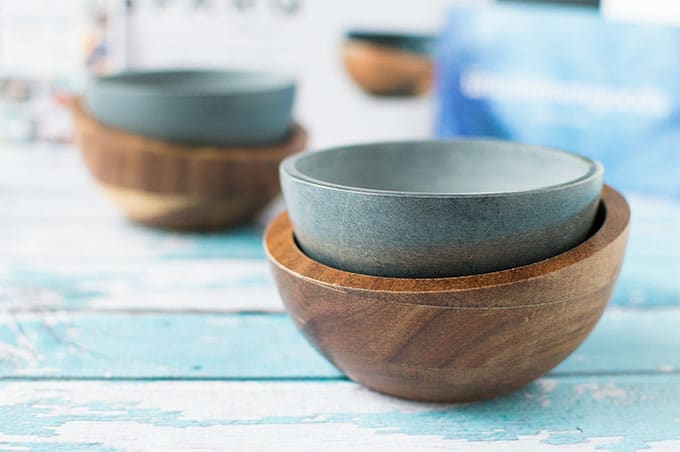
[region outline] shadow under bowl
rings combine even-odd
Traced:
[[[284,158],[303,149],[306,143],[307,135],[303,128],[295,126],[280,144],[248,148],[238,147],[221,148],[204,146],[190,147],[143,137],[103,125],[85,112],[80,101],[76,99],[71,106],[75,124],[75,135],[86,167],[106,194],[130,219],[146,225],[168,229],[201,231],[230,227],[251,220],[280,193],[278,166]]]
[[[295,82],[292,78],[272,73],[239,71],[188,70],[129,72],[97,78],[90,84],[84,96],[85,111],[104,124],[144,136],[190,145],[210,145],[221,146],[244,145],[264,145],[284,141],[292,126],[292,113],[295,91]]]
[[[281,165],[282,187],[291,221],[301,248],[314,259],[332,267],[356,273],[390,277],[443,277],[485,273],[528,264],[560,253],[584,241],[592,226],[602,185],[602,167],[595,162],[563,151],[502,141],[473,140],[392,142],[339,147],[287,158]]]
[[[529,265],[498,272],[463,277],[430,279],[373,277],[330,268],[308,257],[296,245],[291,225],[285,213],[274,220],[265,233],[264,243],[279,292],[291,317],[300,331],[317,350],[350,378],[376,391],[408,399],[439,402],[462,402],[488,399],[519,389],[556,366],[578,347],[597,323],[611,296],[624,257],[630,213],[628,205],[620,194],[606,186],[603,191],[597,224],[588,240],[561,254]]]

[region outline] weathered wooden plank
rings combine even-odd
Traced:
[[[76,447],[116,450],[367,450],[488,450],[511,451],[542,450],[548,451],[591,450],[631,451],[648,447],[654,450],[678,450],[680,446],[680,375],[648,377],[633,376],[581,377],[540,380],[521,391],[506,397],[482,403],[461,405],[433,405],[413,403],[379,395],[349,382],[79,382],[16,382],[0,384],[0,447],[46,450],[70,450]]]
[[[9,264],[0,262],[0,309],[13,312],[51,309],[111,311],[199,311],[222,312],[250,311],[283,312],[283,306],[274,285],[266,263],[263,259],[209,258],[194,259],[120,258],[99,259],[95,258],[83,259],[57,257],[35,260],[16,260]]]
[[[163,314],[113,314],[49,312],[41,313],[6,314],[0,318],[0,378],[30,377],[35,378],[233,378],[239,379],[340,378],[341,374],[310,347],[285,315]],[[680,308],[654,310],[613,309],[608,311],[594,332],[576,352],[554,371],[554,375],[618,373],[680,373]]]
[[[248,378],[339,377],[339,373],[309,347],[284,315],[244,315],[86,314],[45,313],[35,314],[5,315],[0,322],[0,378],[16,376],[78,378]]]
[[[261,227],[240,227],[224,233],[182,234],[156,230],[133,224],[119,217],[107,219],[99,219],[97,225],[81,223],[76,219],[66,224],[49,224],[46,218],[43,223],[31,224],[16,224],[12,227],[0,227],[0,255],[4,262],[11,263],[16,260],[29,258],[35,261],[56,256],[64,258],[96,258],[104,260],[115,258],[128,258],[132,260],[142,257],[173,258],[264,258],[261,242]]]
[[[200,297],[202,289],[191,282],[198,280],[208,287],[241,291],[230,273],[241,274],[238,269],[244,259],[264,259],[260,227],[246,227],[224,233],[204,234],[176,234],[152,230],[131,224],[116,215],[95,215],[86,219],[69,213],[67,221],[60,221],[58,216],[36,220],[3,218],[0,225],[0,304],[31,309],[26,294],[36,305],[67,309],[93,307],[97,309],[130,309],[130,303],[119,303],[123,296],[141,309],[155,309],[163,302],[165,309],[182,309],[189,305],[198,311],[219,309],[217,290]],[[612,303],[620,305],[672,306],[680,304],[680,235],[676,234],[680,220],[661,227],[651,219],[647,225],[633,224],[630,249]],[[251,309],[280,310],[281,306],[270,285],[266,265],[261,265],[257,279],[264,283],[256,289],[252,283],[250,287],[255,295],[243,298],[225,292],[224,300],[242,300],[243,304],[228,302],[222,307],[226,310]],[[136,268],[136,273],[151,281],[167,281],[166,292],[159,291],[155,297],[140,284],[130,283],[127,268]],[[199,273],[215,276],[212,280],[201,277]],[[643,204],[640,209],[645,216],[647,207]],[[238,259],[233,264],[221,259]],[[654,232],[654,228],[661,228],[661,232]],[[167,264],[168,259],[179,260]],[[129,292],[123,293],[127,285]]]
[[[283,308],[266,263],[261,257],[249,257],[262,252],[257,237],[249,238],[245,243],[222,243],[222,250],[233,257],[191,258],[178,256],[185,252],[189,257],[196,247],[190,244],[184,249],[184,238],[180,236],[172,246],[177,258],[167,259],[149,256],[153,251],[128,242],[118,245],[117,250],[123,253],[127,249],[131,254],[108,258],[62,256],[4,259],[0,261],[0,310],[19,311],[53,309],[57,310],[192,311],[226,312],[249,311],[282,312]],[[624,306],[669,306],[680,305],[680,279],[676,273],[679,259],[653,261],[628,258],[610,304]],[[159,241],[174,239],[167,236],[159,236]]]

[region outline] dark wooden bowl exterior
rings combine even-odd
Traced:
[[[351,40],[343,46],[343,60],[346,70],[354,81],[368,93],[378,96],[413,96],[423,94],[431,88],[433,74],[433,65],[431,60],[425,56],[410,52],[402,51],[379,45]]]
[[[409,399],[440,402],[460,402],[487,399],[518,389],[556,366],[578,347],[597,323],[611,296],[624,256],[630,212],[626,200],[609,186],[603,189],[599,229],[584,243],[560,255],[529,265],[499,272],[456,278],[419,279],[382,278],[344,272],[322,265],[303,254],[296,245],[287,215],[283,214],[272,222],[265,234],[265,246],[280,294],[293,320],[312,345],[350,378],[374,390]]]
[[[206,146],[190,147],[139,136],[101,124],[86,113],[78,99],[70,103],[75,125],[75,137],[87,168],[111,199],[133,220],[156,227],[185,230],[204,230],[230,226],[249,220],[279,194],[278,164],[287,156],[304,149],[308,137],[303,128],[296,124],[287,140],[281,144],[254,148],[237,147],[223,148]]]

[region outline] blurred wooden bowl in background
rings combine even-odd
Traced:
[[[304,149],[308,136],[301,126],[295,125],[286,140],[279,144],[256,147],[242,147],[186,146],[139,136],[101,124],[86,113],[79,98],[70,102],[75,124],[75,139],[81,150],[83,160],[90,173],[108,196],[130,219],[150,226],[179,230],[208,230],[228,227],[249,221],[280,193],[278,170],[279,162],[287,156]]]
[[[432,85],[433,71],[433,64],[429,56],[401,49],[350,38],[343,44],[342,55],[344,65],[348,73],[355,83],[368,93],[375,96],[416,96],[426,93]]]

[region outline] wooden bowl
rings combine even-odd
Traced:
[[[138,136],[101,124],[86,113],[79,99],[71,103],[75,126],[75,133],[85,165],[109,198],[133,220],[150,226],[180,230],[206,230],[226,227],[249,221],[279,193],[278,165],[285,157],[302,150],[306,143],[307,135],[303,128],[296,125],[283,143],[255,148],[238,147],[222,148],[205,146],[190,147]]]
[[[377,96],[413,96],[423,94],[429,90],[432,82],[433,72],[433,65],[430,58],[420,54],[362,41],[350,39],[344,44],[342,52],[344,65],[351,78],[368,93]]]
[[[421,401],[460,402],[487,399],[518,389],[556,366],[578,347],[597,323],[611,296],[624,255],[630,213],[625,198],[605,185],[597,224],[591,237],[569,251],[536,263],[503,271],[463,277],[429,279],[372,277],[333,269],[308,258],[297,248],[287,215],[283,214],[272,222],[265,233],[265,246],[280,294],[294,322],[311,344],[350,378],[378,392]]]

